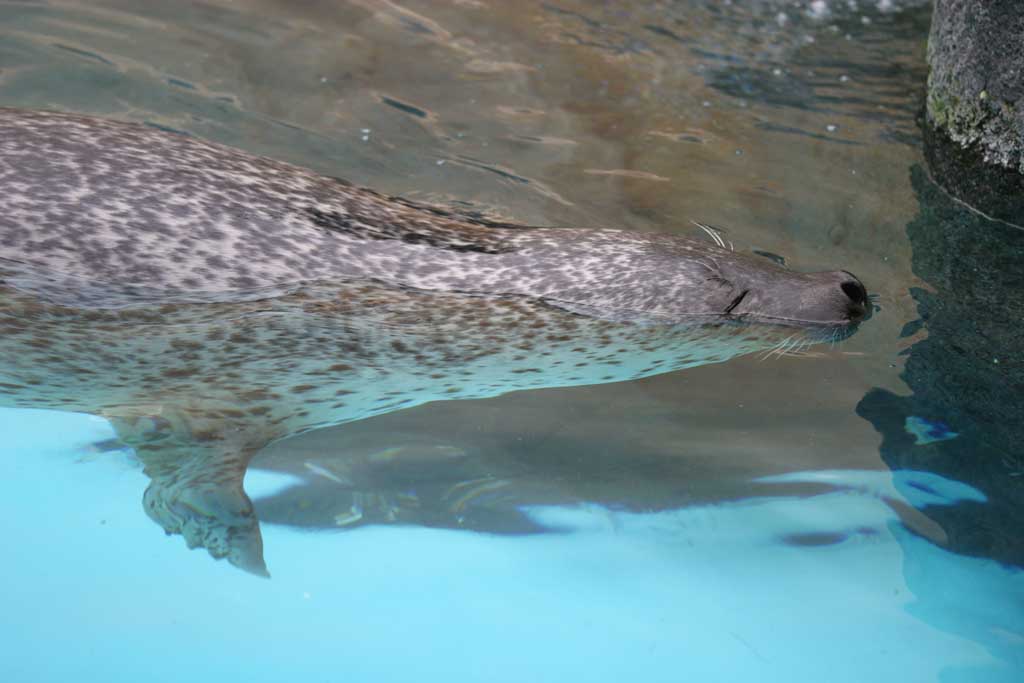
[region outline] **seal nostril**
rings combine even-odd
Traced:
[[[861,283],[855,280],[844,281],[840,286],[842,290],[850,300],[857,304],[865,305],[867,302],[867,294],[865,289]]]

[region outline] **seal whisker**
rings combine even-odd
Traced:
[[[777,355],[781,356],[784,351],[786,345],[792,337],[794,335],[791,335],[778,342],[761,356],[761,361],[765,361],[773,356]]]
[[[691,219],[691,223],[703,230],[717,245],[723,248],[727,248],[720,234],[719,230],[710,226]]]
[[[763,352],[759,357],[759,362],[764,362],[768,359],[771,353],[778,347],[774,346],[769,349]]]
[[[779,358],[787,357],[791,357],[795,355],[795,349],[799,343],[795,340],[788,340],[784,347],[779,354]]]
[[[719,270],[716,263],[710,260],[710,265],[702,258],[695,258],[694,261],[697,264],[705,268],[708,272],[712,274],[712,278],[719,278]]]
[[[709,235],[716,244],[721,247],[727,249],[731,252],[735,252],[735,244],[730,240],[728,240],[728,246],[726,246],[726,241],[722,236],[725,231],[723,229],[708,225],[691,219],[691,223],[700,228]]]
[[[780,359],[782,356],[789,357],[797,356],[799,352],[800,340],[791,336],[787,341],[784,351],[780,355]]]
[[[830,336],[829,345],[830,350],[834,350],[837,346],[840,341],[840,333],[838,329],[833,329]]]

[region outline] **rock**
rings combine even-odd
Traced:
[[[1018,0],[936,0],[928,46],[929,77],[927,103],[927,117],[930,125],[940,130],[962,146],[978,148],[986,162],[1024,172],[1024,112],[1021,108],[1024,86],[1024,4]]]
[[[984,217],[1024,229],[1024,173],[998,165],[987,163],[981,150],[973,146],[965,148],[950,138],[947,134],[928,125],[922,125],[925,158],[932,177],[947,194]]]

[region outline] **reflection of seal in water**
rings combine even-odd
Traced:
[[[167,530],[248,570],[264,573],[259,529],[241,482],[250,457],[270,440],[439,399],[489,396],[517,389],[618,381],[731,358],[737,354],[841,338],[865,316],[866,293],[849,272],[795,273],[768,261],[677,236],[599,230],[532,228],[496,223],[416,205],[284,164],[201,141],[140,126],[70,115],[0,109],[0,400],[9,405],[93,412],[107,417],[141,459],[152,482],[145,495],[146,512]]]

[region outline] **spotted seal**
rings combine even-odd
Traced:
[[[146,511],[164,530],[252,572],[265,573],[259,526],[241,483],[249,459],[266,444],[304,431],[368,417],[435,400],[491,396],[520,389],[620,381],[728,359],[739,354],[837,339],[849,334],[867,313],[864,285],[846,271],[798,273],[758,257],[681,236],[592,229],[524,227],[422,206],[273,160],[151,127],[62,113],[0,109],[0,401],[7,405],[87,412],[107,417],[152,480],[143,498]]]

